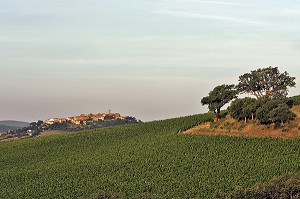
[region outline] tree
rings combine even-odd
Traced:
[[[43,123],[43,121],[42,120],[38,120],[37,125],[39,128]]]
[[[285,123],[290,120],[293,120],[296,116],[289,108],[287,104],[283,103],[281,104],[279,104],[278,107],[277,107],[270,112],[270,117],[271,117],[273,122],[276,123]]]
[[[256,114],[257,119],[259,120],[261,124],[280,123],[285,123],[288,121],[293,120],[296,116],[289,108],[287,104],[284,101],[280,100],[269,100],[260,104],[263,104],[257,109]]]
[[[218,121],[220,116],[220,112],[222,107],[233,99],[237,97],[238,91],[236,90],[234,85],[227,85],[223,84],[214,88],[212,91],[210,91],[208,96],[207,97],[203,97],[201,100],[202,105],[208,105],[209,110],[215,113],[215,120]]]
[[[284,73],[280,73],[277,67],[270,67],[264,68],[260,68],[249,73],[246,73],[240,76],[239,77],[239,83],[237,86],[238,91],[242,93],[249,93],[254,96],[258,99],[267,98],[276,99],[281,98],[285,98],[288,93],[288,87],[295,87],[295,77],[290,77],[286,70]]]
[[[247,97],[242,99],[237,99],[233,101],[228,109],[231,116],[232,117],[238,120],[245,120],[245,124],[247,121],[247,119],[252,118],[250,119],[254,120],[254,115],[256,111],[257,107],[256,108],[256,103],[257,99]]]

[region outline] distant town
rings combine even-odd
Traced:
[[[70,122],[74,124],[80,125],[81,124],[86,124],[90,121],[92,121],[96,122],[100,120],[104,121],[105,120],[113,120],[117,119],[121,120],[125,120],[129,118],[129,116],[122,116],[118,113],[112,113],[110,109],[107,112],[103,113],[99,113],[95,114],[91,113],[86,115],[84,114],[82,114],[78,116],[69,117],[65,118],[52,118],[48,119],[43,123],[51,125],[55,123],[59,123]]]
[[[123,116],[119,113],[112,113],[110,109],[107,112],[94,114],[93,113],[87,114],[82,114],[78,116],[74,116],[65,118],[50,118],[44,121],[40,120],[36,122],[30,122],[29,126],[17,129],[11,129],[4,132],[0,132],[0,140],[4,140],[15,139],[23,137],[31,137],[36,136],[45,131],[53,130],[68,131],[76,131],[92,129],[113,126],[131,124],[140,123],[143,121],[138,120],[134,117],[130,116]]]

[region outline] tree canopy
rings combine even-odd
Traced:
[[[288,87],[294,87],[296,83],[295,82],[295,77],[290,77],[286,71],[282,73],[279,72],[278,67],[270,67],[264,68],[260,68],[256,70],[251,71],[250,73],[246,73],[240,76],[239,77],[239,83],[236,88],[242,93],[249,93],[257,98],[257,99],[268,98],[274,99],[287,97],[288,91]]]
[[[293,120],[296,116],[289,108],[287,104],[283,101],[281,100],[268,100],[259,107],[256,111],[256,116],[258,120],[259,120],[261,124],[280,123],[285,123],[290,120]]]
[[[296,116],[290,109],[288,105],[289,101],[280,99],[261,99],[257,100],[253,98],[247,98],[238,99],[234,100],[228,108],[229,113],[231,117],[236,119],[240,121],[244,119],[246,123],[249,118],[253,119],[252,120],[256,119],[262,124],[269,124],[273,123],[278,124],[287,122],[294,119]]]
[[[286,98],[288,91],[288,87],[295,87],[295,77],[290,77],[286,70],[284,73],[280,73],[277,67],[271,67],[261,68],[254,70],[239,77],[239,84],[236,86],[232,84],[228,86],[224,84],[216,87],[211,91],[210,91],[208,96],[202,98],[201,101],[202,105],[208,105],[209,110],[215,113],[215,119],[217,122],[220,117],[220,111],[222,107],[233,99],[236,98],[239,93],[249,93],[257,97],[257,99],[248,97],[234,100],[228,108],[229,115],[238,120],[244,120],[246,124],[248,119],[257,120],[262,124],[269,124],[273,123],[278,124],[283,124],[295,118],[296,116],[290,109],[294,102],[294,100]]]
[[[202,105],[208,105],[209,110],[214,112],[216,116],[215,119],[218,120],[220,116],[220,112],[222,107],[233,99],[237,97],[238,92],[233,84],[231,85],[227,85],[223,84],[214,88],[212,91],[210,91],[208,96],[207,97],[203,97],[201,100]]]
[[[237,99],[233,101],[228,109],[231,116],[232,117],[238,120],[245,120],[246,123],[247,121],[247,119],[251,118],[253,121],[257,106],[256,99],[247,97],[242,99]]]

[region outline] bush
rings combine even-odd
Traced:
[[[257,99],[247,97],[242,99],[237,99],[234,101],[232,103],[228,109],[229,112],[232,117],[240,121],[246,119],[244,118],[248,119],[252,118],[256,110],[256,104]]]
[[[291,103],[294,105],[300,105],[300,95],[297,96],[289,97],[288,100],[293,102]]]
[[[276,198],[285,199],[299,199],[300,197],[300,174],[285,174],[287,175],[283,175],[272,178],[269,182],[261,184],[262,183],[257,183],[254,187],[246,189],[241,187],[237,187],[234,192],[227,196],[223,193],[219,191],[218,190],[214,196],[215,199],[278,199]]]
[[[259,120],[261,124],[282,123],[285,123],[289,121],[294,119],[296,116],[289,108],[287,104],[284,101],[280,100],[270,100],[268,101],[267,101],[261,106],[256,110],[256,116],[258,120]]]

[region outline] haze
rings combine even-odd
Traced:
[[[129,115],[145,121],[196,114],[207,111],[207,107],[201,107],[200,100],[219,84],[237,83],[239,75],[261,67],[278,66],[281,72],[288,71],[290,75],[296,77],[297,87],[290,90],[290,95],[298,95],[300,83],[300,3],[296,0],[275,1],[267,0],[233,0],[227,1],[191,0],[45,0],[0,0],[0,7],[0,120],[10,119],[32,121],[54,117],[64,117],[86,113],[100,113],[110,109],[123,115]]]

